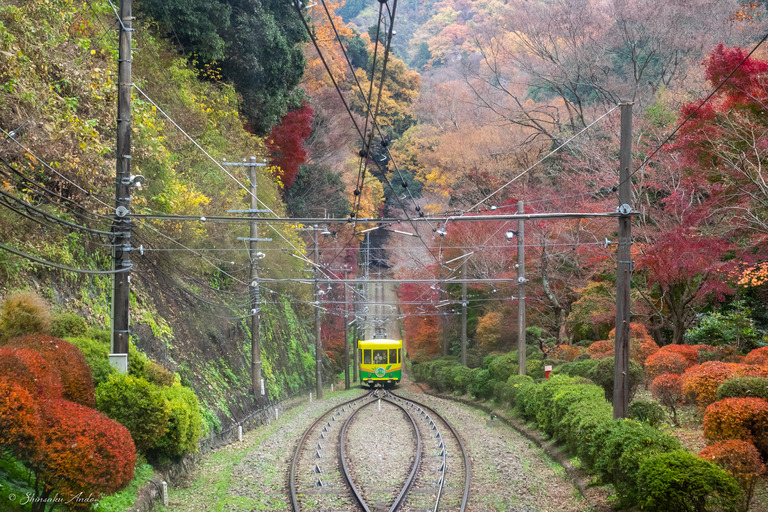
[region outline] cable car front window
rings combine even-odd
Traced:
[[[387,362],[387,350],[373,350],[373,364],[386,364]]]
[[[389,349],[389,362],[390,364],[394,364],[398,363],[397,356],[398,349]]]
[[[371,350],[369,349],[367,349],[362,351],[364,355],[364,359],[363,357],[364,364],[371,364]]]

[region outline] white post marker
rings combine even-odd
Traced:
[[[312,392],[310,392],[309,395],[309,400],[311,404],[312,401]]]
[[[275,419],[277,420],[279,416],[279,411],[278,407],[275,407],[274,412],[275,410]]]
[[[167,483],[166,481],[162,481],[162,496],[163,504],[164,506],[168,506],[168,490]]]
[[[240,425],[238,425],[238,441],[241,442],[242,442],[243,438],[242,426]]]
[[[261,379],[261,395],[265,395],[265,386],[264,379]]]
[[[335,384],[331,383],[331,392],[335,391],[334,390],[334,385]]]
[[[378,402],[378,410],[381,411],[381,399],[379,399]]]

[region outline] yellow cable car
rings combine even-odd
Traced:
[[[359,359],[360,363],[359,374],[361,384],[366,384],[372,388],[379,382],[383,386],[394,386],[402,379],[402,340],[380,339],[358,340]]]

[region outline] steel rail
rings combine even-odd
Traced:
[[[289,475],[289,486],[291,497],[291,502],[294,512],[300,512],[300,508],[298,502],[298,497],[296,491],[295,478],[297,462],[299,458],[304,444],[309,433],[334,410],[348,405],[368,397],[373,393],[368,393],[337,405],[320,415],[304,433],[299,441],[292,460]]]
[[[417,448],[411,470],[401,490],[389,510],[389,512],[396,512],[401,508],[414,481],[421,462],[422,445],[421,436],[414,420],[404,407],[391,401],[387,402],[391,404],[397,406],[410,421],[417,441]],[[344,423],[339,434],[339,456],[344,477],[354,496],[361,508],[366,512],[372,512],[366,503],[357,487],[354,484],[346,462],[346,454],[344,442],[347,429],[351,421],[358,412],[364,408],[372,405],[375,401],[371,401],[356,409]]]
[[[466,449],[461,438],[457,432],[449,422],[445,418],[432,408],[424,404],[411,399],[405,398],[390,392],[389,393],[393,396],[398,398],[406,402],[409,402],[422,408],[431,411],[432,414],[446,424],[457,441],[463,456],[465,469],[465,483],[460,512],[464,512],[468,501],[470,487],[471,469],[469,457]]]

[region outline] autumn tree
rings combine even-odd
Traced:
[[[674,425],[679,427],[679,422],[677,416],[677,406],[682,402],[684,397],[683,388],[683,382],[680,375],[665,373],[654,378],[650,386],[650,390],[653,396],[663,405],[669,408],[672,412]]]
[[[279,124],[274,126],[266,139],[265,143],[271,154],[272,164],[280,168],[279,181],[284,189],[289,189],[293,184],[299,171],[299,167],[306,159],[307,153],[303,146],[303,142],[310,134],[314,111],[305,100],[300,107],[289,111],[282,117]]]
[[[706,408],[703,421],[705,439],[711,442],[732,439],[736,439],[752,443],[760,452],[763,457],[768,453],[768,401],[758,398],[726,398],[726,399],[713,403]]]
[[[743,505],[743,510],[748,512],[753,495],[756,483],[765,474],[766,468],[762,462],[758,451],[751,442],[733,439],[717,442],[705,448],[699,453],[699,457],[716,463],[734,476],[744,490]]]

